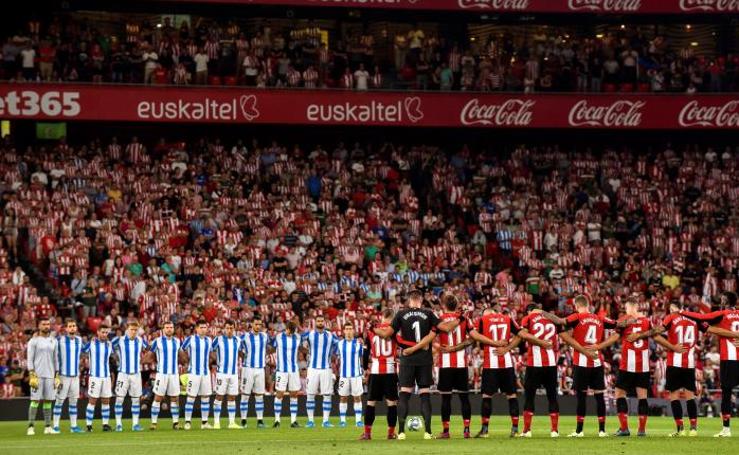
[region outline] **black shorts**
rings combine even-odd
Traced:
[[[506,368],[500,369],[484,368],[482,374],[482,381],[481,392],[486,395],[493,395],[499,391],[507,395],[516,394],[516,378],[514,368]]]
[[[467,368],[439,368],[439,376],[437,390],[440,392],[450,392],[454,391],[463,392],[468,392],[469,388],[468,376],[468,372]]]
[[[557,371],[557,367],[553,366],[543,367],[536,367],[528,366],[525,373],[524,386],[525,390],[531,391],[535,391],[539,388],[542,387],[548,390],[552,389],[556,390],[558,385]]]
[[[720,376],[721,388],[724,390],[728,389],[732,389],[739,385],[739,361],[733,360],[724,360],[720,362]]]
[[[619,370],[615,387],[627,391],[632,391],[637,388],[649,389],[650,385],[650,372],[630,372],[622,370]]]
[[[389,374],[372,374],[369,376],[368,389],[368,401],[381,401],[384,399],[392,401],[398,401],[398,376],[394,372]]]
[[[417,385],[420,388],[429,388],[433,383],[433,376],[432,372],[433,368],[432,364],[418,365],[414,365],[400,364],[399,381],[400,387],[413,387]]]
[[[695,368],[685,368],[668,366],[666,370],[666,382],[665,386],[666,390],[673,392],[681,389],[685,389],[696,393],[696,383]]]
[[[596,367],[588,367],[574,366],[573,371],[573,389],[576,391],[587,391],[588,389],[597,390],[605,390],[604,370],[602,366]]]

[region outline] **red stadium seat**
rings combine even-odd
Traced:
[[[222,81],[220,76],[209,76],[208,80],[208,84],[211,85],[222,85]]]
[[[651,89],[650,84],[645,82],[643,82],[638,84],[638,91],[641,92],[649,92]]]
[[[611,83],[605,83],[607,84],[603,84],[603,91],[609,93],[617,92],[616,91],[616,85]]]
[[[230,86],[234,86],[238,85],[238,81],[237,77],[233,76],[226,76],[224,79],[224,85]]]
[[[620,91],[623,92],[633,92],[634,90],[634,84],[632,83],[622,83],[620,86]]]

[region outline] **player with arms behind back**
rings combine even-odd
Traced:
[[[399,382],[401,387],[398,411],[400,422],[398,440],[405,440],[405,422],[408,412],[409,399],[416,385],[421,401],[422,415],[424,419],[425,427],[424,439],[434,439],[431,429],[431,416],[430,387],[433,383],[433,359],[430,346],[435,336],[434,330],[448,331],[453,329],[459,324],[459,320],[441,322],[438,318],[430,309],[422,308],[423,302],[423,297],[420,291],[412,291],[409,296],[408,307],[398,311],[389,327],[377,327],[373,329],[376,334],[386,339],[397,334],[396,338],[403,349],[400,364]]]
[[[255,411],[257,419],[257,428],[264,428],[263,416],[264,410],[264,400],[266,375],[265,371],[267,354],[267,348],[269,344],[269,335],[263,329],[262,319],[254,319],[251,323],[251,331],[247,332],[241,337],[243,354],[241,386],[240,385],[241,397],[240,410],[242,427],[247,427],[247,420],[248,403],[250,395],[254,394]]]
[[[149,347],[151,353],[155,355],[157,366],[156,376],[153,389],[154,400],[151,406],[151,419],[150,430],[156,430],[158,425],[158,418],[161,406],[161,402],[166,395],[170,401],[170,408],[173,424],[173,429],[179,430],[179,406],[180,384],[178,370],[178,363],[180,346],[180,341],[174,337],[174,326],[172,322],[165,322],[162,326],[162,335],[154,339]]]
[[[57,389],[56,396],[56,401],[54,407],[54,431],[58,432],[63,406],[65,399],[69,399],[69,405],[68,403],[70,423],[72,433],[81,433],[82,431],[77,424],[77,403],[80,391],[79,384],[80,357],[83,344],[81,338],[77,335],[78,331],[77,323],[71,319],[66,321],[65,326],[65,334],[57,338],[57,350],[60,379],[60,383]]]
[[[126,333],[122,336],[114,338],[112,342],[113,351],[117,353],[119,361],[115,390],[116,400],[114,408],[116,421],[116,432],[123,431],[122,423],[123,403],[126,395],[131,396],[132,426],[132,431],[143,431],[139,424],[140,410],[140,398],[142,394],[142,384],[140,363],[142,353],[148,346],[144,339],[138,336],[139,323],[131,320],[127,325]]]
[[[339,383],[338,392],[340,399],[340,426],[345,428],[348,403],[348,398],[351,396],[353,400],[353,408],[355,415],[355,424],[358,428],[363,426],[362,419],[363,370],[362,369],[362,363],[364,348],[361,339],[354,338],[354,327],[352,322],[346,322],[343,328],[344,338],[336,341],[333,347],[339,356]]]
[[[368,398],[365,409],[365,428],[360,440],[370,440],[372,428],[375,418],[375,405],[377,401],[386,400],[387,409],[388,439],[396,439],[395,428],[397,421],[398,379],[396,372],[396,360],[397,344],[393,338],[383,338],[377,335],[371,327],[367,334],[367,342],[370,359],[370,373],[368,387]],[[375,327],[384,328],[389,326],[394,316],[394,312],[390,309],[384,309],[382,316],[382,322]]]
[[[655,337],[655,341],[667,349],[666,389],[670,394],[672,414],[676,424],[676,431],[670,434],[671,437],[686,436],[682,419],[683,413],[681,397],[685,398],[690,425],[689,436],[697,436],[697,424],[698,410],[695,398],[696,386],[695,348],[699,339],[699,332],[704,326],[680,314],[681,305],[677,300],[670,303],[670,312],[661,323],[666,330],[667,339],[660,335]]]
[[[575,432],[571,433],[569,437],[584,437],[583,428],[586,411],[587,390],[592,390],[595,398],[599,427],[598,437],[608,437],[605,430],[606,408],[604,396],[605,384],[603,357],[600,351],[614,344],[620,337],[615,333],[605,340],[605,330],[616,328],[616,322],[606,317],[591,313],[588,300],[585,296],[579,294],[574,300],[576,312],[565,318],[560,318],[548,312],[541,313],[556,324],[570,330],[559,334],[561,339],[572,346],[575,351],[573,357],[573,388],[576,392],[577,402],[577,424]]]
[[[739,341],[739,302],[735,293],[726,291],[721,297],[723,303],[727,308],[706,314],[690,312],[680,312],[684,315],[695,320],[709,324],[708,332],[717,335],[719,339],[720,363],[720,380],[722,393],[721,410],[723,426],[721,431],[713,436],[718,437],[731,437],[730,424],[732,409],[732,401],[733,389],[739,385]]]
[[[185,339],[181,348],[189,356],[188,367],[188,378],[186,390],[185,419],[184,430],[190,430],[194,405],[197,397],[200,396],[201,423],[201,430],[212,429],[208,422],[210,406],[210,397],[212,393],[212,388],[209,364],[212,350],[212,340],[207,336],[208,324],[206,320],[202,319],[197,321],[196,332]]]

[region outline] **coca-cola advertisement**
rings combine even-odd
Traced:
[[[260,90],[225,87],[213,88],[145,87],[64,84],[0,83],[0,119],[19,119],[202,123],[391,126],[414,127],[521,128],[622,129],[739,129],[739,95],[571,94],[561,94],[400,92],[358,92],[339,90]]]
[[[739,12],[739,0],[164,0],[168,1],[186,1],[202,3],[210,3],[256,5],[280,5],[300,7],[334,7],[357,8],[464,11],[476,12],[529,13],[579,13],[602,14],[722,14]]]

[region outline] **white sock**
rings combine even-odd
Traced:
[[[241,397],[239,408],[239,412],[241,420],[246,420],[248,415],[249,396],[247,395],[242,394]]]
[[[276,397],[274,401],[274,408],[275,420],[276,422],[280,422],[281,418],[282,407],[282,403],[283,399],[278,397]]]
[[[116,425],[122,425],[123,404],[124,398],[125,397],[116,397],[116,400],[114,406],[114,411],[115,415]]]
[[[176,401],[174,402],[170,402],[170,409],[173,422],[174,423],[178,423],[179,421],[179,403],[180,402]]]
[[[160,411],[161,406],[161,402],[159,402],[155,400],[152,404],[151,409],[151,423],[156,424],[158,420],[158,416]]]
[[[340,418],[340,422],[346,422],[346,416],[348,407],[348,403],[344,402],[340,402],[339,407]]]
[[[77,400],[75,399],[70,399],[68,403],[69,416],[70,422],[71,427],[77,427]]]
[[[95,405],[89,404],[89,402],[86,408],[86,423],[88,426],[92,425],[95,411]]]
[[[110,406],[109,404],[101,403],[101,407],[102,421],[103,425],[105,425],[109,424],[110,410]]]
[[[209,418],[210,406],[210,402],[209,398],[205,397],[201,397],[201,416],[202,422],[207,422]]]
[[[297,418],[298,408],[298,400],[295,396],[295,398],[291,397],[290,400],[290,407],[291,423],[296,422]]]
[[[360,401],[358,402],[354,402],[354,406],[353,407],[355,415],[355,422],[361,422],[362,420],[362,402]]]
[[[307,395],[306,403],[306,407],[308,420],[309,422],[313,422],[314,420],[315,406],[315,395]]]
[[[218,400],[214,400],[213,407],[214,405],[214,421],[216,424],[220,424],[220,418],[222,407],[222,401]]]
[[[255,408],[257,419],[258,420],[263,420],[264,408],[264,397],[261,395],[256,395],[255,398]]]
[[[228,401],[227,404],[228,415],[229,419],[229,423],[231,424],[235,423],[236,409],[236,402],[234,401]]]
[[[55,402],[53,410],[53,427],[55,428],[59,426],[60,421],[63,408],[64,399],[57,399]]]
[[[323,413],[323,420],[324,422],[328,422],[330,417],[330,415],[332,408],[332,399],[331,395],[323,395],[322,405]]]
[[[139,425],[140,413],[140,397],[132,397],[131,400],[132,425],[134,426]]]
[[[187,396],[186,400],[185,409],[185,421],[187,422],[191,422],[193,411],[195,401],[194,397]]]

